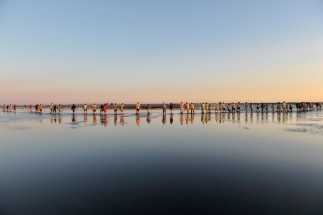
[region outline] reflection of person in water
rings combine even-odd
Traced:
[[[76,118],[74,112],[72,115],[72,122],[75,123],[76,122]]]
[[[124,126],[124,115],[122,114],[120,118],[121,127],[122,126]]]
[[[136,123],[138,127],[140,126],[141,120],[140,120],[140,115],[138,114],[136,118]],[[139,113],[139,112],[138,112]]]
[[[180,124],[183,125],[184,123],[184,115],[182,113],[180,116]]]
[[[95,126],[97,123],[97,121],[96,114],[93,114],[93,120],[92,121]]]
[[[146,120],[149,125],[151,121],[151,117],[150,114],[151,113],[147,114],[147,116]]]
[[[167,121],[166,116],[166,114],[163,114],[162,121],[163,125],[167,124],[166,123],[166,119]]]
[[[117,124],[117,115],[115,111],[114,118],[114,126],[118,125]]]
[[[194,122],[194,115],[196,114],[192,113],[191,116],[191,124],[195,123]]]
[[[188,113],[186,116],[186,124],[188,124],[189,123],[191,119],[190,120],[190,115]]]
[[[173,113],[171,113],[170,118],[170,124],[173,124]]]

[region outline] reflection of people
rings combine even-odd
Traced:
[[[120,118],[121,127],[122,126],[124,126],[124,115],[122,114]]]
[[[173,113],[171,113],[170,118],[170,124],[173,124]]]
[[[74,112],[72,115],[72,121],[73,123],[76,122],[76,118]]]
[[[163,125],[167,124],[166,123],[166,114],[163,114],[162,121]]]
[[[96,114],[93,114],[93,120],[92,121],[95,126],[97,123],[97,121]]]
[[[188,113],[186,116],[186,123],[187,125],[190,121],[190,115]]]
[[[114,126],[118,125],[117,124],[117,114],[114,114]]]
[[[191,124],[194,124],[194,113],[192,113],[191,116]]]
[[[184,115],[182,113],[180,116],[180,124],[183,125],[184,123]]]
[[[150,114],[147,114],[147,119],[146,120],[149,125],[151,121],[151,117]]]
[[[136,123],[139,128],[141,122],[139,114],[139,111],[138,114],[136,118]]]

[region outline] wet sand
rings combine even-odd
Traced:
[[[0,214],[164,214],[319,214],[323,212],[323,143],[323,111],[278,114],[246,113],[235,114],[221,113],[186,115],[177,113],[164,115],[155,109],[150,116],[143,112],[139,117],[129,110],[123,115],[108,115],[78,113],[74,115],[65,110],[61,115],[31,113],[19,109],[17,113],[0,112],[0,131],[1,135],[0,154]]]

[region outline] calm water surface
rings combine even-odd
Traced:
[[[149,118],[145,113],[138,117],[130,111],[123,116],[92,114],[87,115],[66,113],[59,115],[29,113],[22,110],[15,113],[0,112],[0,214],[323,214],[323,112],[317,112],[279,114],[243,113],[239,114],[181,115],[177,113],[163,117],[160,112],[154,112]]]

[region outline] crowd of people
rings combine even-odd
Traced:
[[[168,109],[172,115],[174,109],[179,109],[181,114],[188,113],[194,114],[196,110],[200,110],[201,114],[207,113],[211,113],[211,111],[217,112],[240,113],[242,106],[241,102],[226,103],[222,102],[211,104],[204,102],[199,104],[195,103],[185,103],[181,102],[176,104],[172,103],[168,104],[163,103],[161,107],[163,114],[166,114]],[[293,112],[293,110],[300,112],[314,110],[321,110],[322,103],[318,102],[307,102],[293,103],[289,103],[285,102],[269,103],[252,103],[244,102],[243,107],[245,112],[279,112]],[[115,103],[110,103],[112,104],[105,103],[98,105],[95,103],[89,106],[85,104],[81,106],[81,111],[86,114],[89,110],[94,113],[97,113],[98,110],[100,114],[107,114],[110,108],[112,109],[114,114],[123,114],[125,109],[125,104],[123,103],[119,104]],[[57,105],[52,103],[49,106],[50,114],[58,114],[62,113],[63,107],[61,104]],[[30,104],[29,109],[30,112],[42,113],[44,108],[42,104],[38,104],[34,105]],[[16,112],[18,106],[10,104],[9,105],[3,104],[3,111],[12,112]],[[136,114],[140,114],[142,106],[138,101],[135,105]],[[148,104],[143,107],[147,110],[147,114],[151,114],[152,108],[152,104]],[[75,113],[78,109],[77,105],[73,104],[70,107],[72,112]],[[24,105],[23,108],[27,109],[27,105]]]

